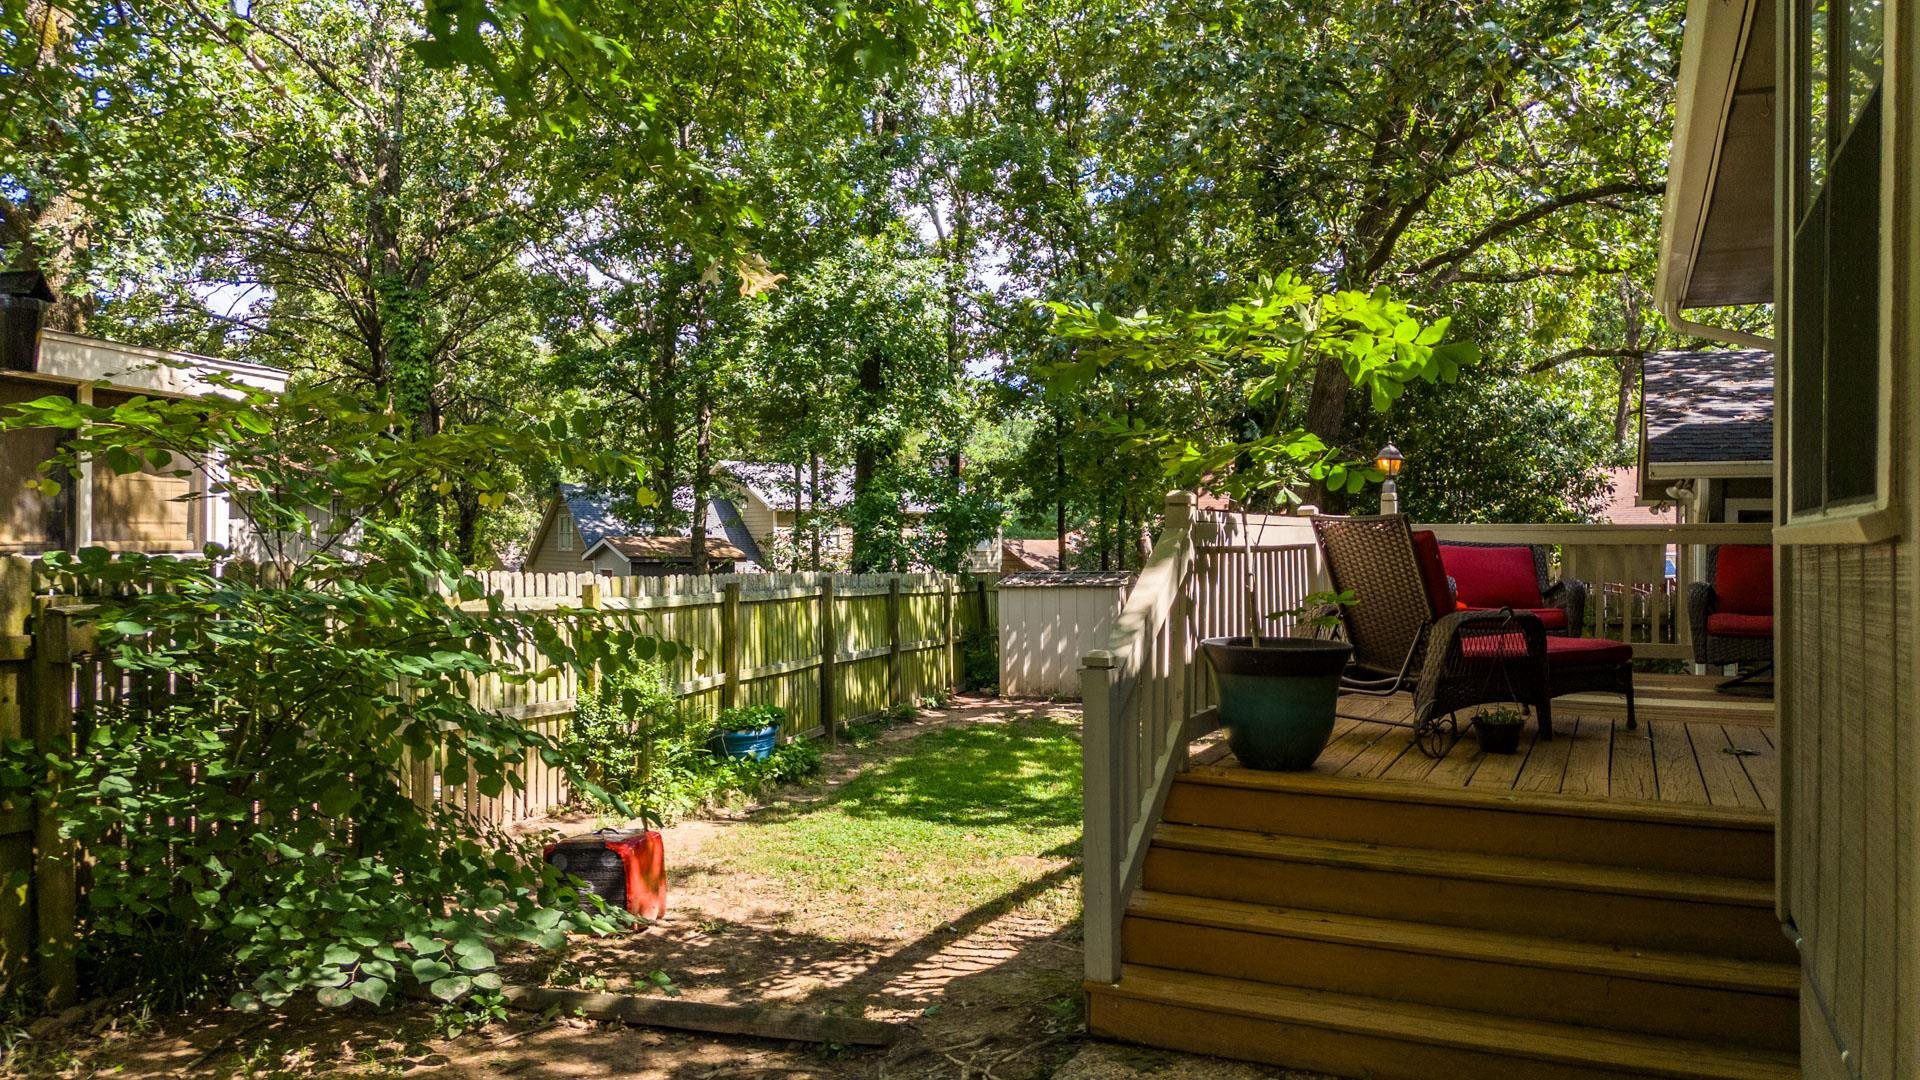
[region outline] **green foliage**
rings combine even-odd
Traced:
[[[771,727],[777,729],[784,726],[788,717],[787,710],[779,706],[765,703],[740,706],[736,706],[721,710],[713,726],[715,734],[726,733],[755,732]]]
[[[1273,613],[1269,618],[1277,619],[1284,617],[1292,619],[1296,625],[1305,625],[1321,631],[1330,631],[1342,625],[1341,609],[1359,604],[1358,598],[1352,590],[1326,590],[1306,594],[1295,607]]]
[[[715,738],[721,731],[752,730],[785,724],[786,710],[766,704],[726,709],[717,721],[700,717],[679,703],[659,666],[645,663],[624,667],[604,678],[600,690],[584,694],[564,742],[564,750],[599,786],[575,792],[580,801],[605,811],[636,814],[654,828],[706,806],[756,794],[773,784],[800,779],[818,772],[822,760],[818,745],[809,739],[777,746],[766,760],[734,759],[716,753]]]
[[[398,521],[407,492],[464,478],[487,499],[500,498],[495,462],[506,455],[607,472],[632,466],[575,449],[559,417],[509,429],[450,427],[424,437],[394,411],[314,387],[277,397],[247,392],[197,401],[134,400],[107,408],[48,398],[16,408],[0,429],[45,425],[66,433],[49,479],[72,476],[84,454],[96,469],[180,471],[211,466],[216,454],[260,563],[210,545],[204,558],[113,557],[101,548],[47,556],[49,571],[94,599],[99,654],[138,691],[82,715],[77,754],[33,762],[28,745],[11,745],[3,783],[15,790],[56,769],[72,796],[59,805],[61,831],[93,857],[82,939],[96,975],[177,987],[182,956],[195,958],[191,973],[244,1009],[274,1007],[309,991],[323,1004],[382,1003],[411,981],[444,1000],[499,988],[495,950],[522,941],[555,948],[569,932],[605,932],[621,917],[585,902],[542,859],[534,841],[476,827],[453,805],[418,805],[409,786],[414,762],[437,761],[441,784],[501,797],[529,755],[568,769],[563,750],[525,722],[472,704],[483,683],[522,685],[624,656],[673,657],[677,647],[562,610],[548,617],[510,612],[449,554],[422,545]],[[591,779],[570,770],[576,788],[595,791]]]
[[[1174,486],[1189,488],[1204,484],[1243,501],[1255,493],[1276,492],[1286,501],[1299,502],[1298,487],[1314,480],[1333,490],[1352,492],[1385,477],[1364,458],[1342,451],[1291,420],[1295,396],[1305,392],[1323,360],[1331,360],[1380,412],[1386,412],[1411,382],[1453,383],[1461,367],[1479,361],[1476,347],[1444,341],[1449,319],[1425,323],[1383,290],[1322,292],[1295,274],[1264,282],[1252,296],[1217,310],[1119,316],[1091,306],[1049,302],[1057,331],[1073,356],[1042,371],[1050,394],[1073,395],[1099,376],[1140,383],[1176,385],[1199,391],[1223,383],[1235,386],[1244,406],[1267,411],[1274,419],[1249,437],[1155,426],[1142,419],[1109,421],[1118,436],[1156,449]]]
[[[999,685],[998,635],[993,627],[976,627],[963,634],[960,644],[960,654],[962,674],[961,689],[968,692],[981,692],[997,694]]]
[[[1512,708],[1483,709],[1473,715],[1470,722],[1485,727],[1519,727],[1525,723],[1525,716],[1520,710]]]
[[[582,799],[608,810],[620,809],[615,799],[605,793],[617,793],[650,824],[657,827],[659,819],[654,810],[640,794],[645,788],[658,735],[685,723],[682,708],[661,664],[649,661],[613,665],[597,687],[581,693],[561,743],[563,751],[593,779],[599,789],[579,792]]]

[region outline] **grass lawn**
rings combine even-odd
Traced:
[[[1077,876],[1069,888],[1031,888],[1072,865],[1080,853],[1081,763],[1077,726],[1071,718],[1031,715],[920,734],[822,795],[789,797],[752,815],[752,827],[733,829],[704,846],[700,856],[720,872],[743,873],[772,888],[790,910],[832,915],[830,928],[854,935],[922,930],[930,923],[949,923],[982,909],[1036,900],[1070,911],[1077,907]]]

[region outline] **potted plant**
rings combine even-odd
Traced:
[[[1310,768],[1326,745],[1334,725],[1340,678],[1353,649],[1345,642],[1317,637],[1261,637],[1251,636],[1206,639],[1200,644],[1214,671],[1220,695],[1220,722],[1229,732],[1229,746],[1243,766],[1265,770],[1302,770]],[[1293,616],[1295,623],[1327,628],[1338,622],[1338,607],[1355,602],[1354,594],[1325,592],[1308,595],[1297,608],[1275,614]]]
[[[1483,752],[1497,754],[1511,754],[1517,752],[1525,718],[1519,710],[1511,708],[1499,708],[1479,711],[1470,721]]]
[[[721,711],[713,728],[715,741],[722,757],[763,760],[770,756],[775,746],[778,733],[787,717],[787,710],[778,706],[762,704],[729,708]]]

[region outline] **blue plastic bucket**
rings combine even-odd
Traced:
[[[779,727],[771,725],[760,729],[754,730],[722,733],[718,736],[722,752],[725,756],[733,758],[750,758],[763,760],[769,757],[775,746]]]

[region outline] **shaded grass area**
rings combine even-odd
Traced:
[[[893,757],[870,765],[821,799],[778,802],[753,816],[752,825],[715,840],[702,854],[719,869],[751,875],[810,909],[835,909],[846,926],[884,928],[953,917],[1021,892],[1021,886],[1067,866],[1080,855],[1081,763],[1077,724],[1045,716],[938,730],[914,738]]]

